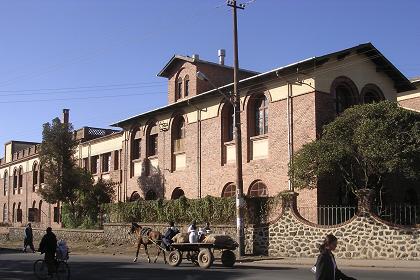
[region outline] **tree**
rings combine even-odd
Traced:
[[[43,124],[43,138],[39,154],[41,165],[45,173],[45,186],[39,191],[44,200],[50,203],[63,202],[63,219],[65,226],[69,225],[73,227],[77,227],[83,224],[96,225],[99,211],[101,204],[111,202],[114,194],[114,190],[110,182],[99,180],[96,184],[91,173],[77,166],[74,156],[78,144],[73,135],[73,129],[72,124],[62,123],[57,117],[50,123]]]
[[[294,156],[289,175],[292,177],[294,185],[298,188],[316,188],[319,178],[331,176],[344,182],[348,190],[354,193],[360,189],[370,189],[381,190],[385,179],[395,176],[401,176],[408,179],[418,179],[420,174],[420,114],[401,108],[394,102],[385,101],[380,103],[360,105],[355,106],[346,110],[330,124],[326,125],[320,138],[303,146]]]
[[[67,123],[61,123],[59,119],[55,118],[51,123],[47,123],[43,125],[43,137],[39,154],[41,165],[45,173],[45,186],[39,191],[44,200],[50,203],[55,203],[59,201],[70,204],[72,213],[76,216],[76,209],[75,205],[78,198],[77,193],[80,187],[88,184],[87,176],[84,171],[77,167],[74,158],[75,151],[77,146],[77,142],[73,137],[73,128],[71,124]]]

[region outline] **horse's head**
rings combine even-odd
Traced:
[[[129,234],[131,234],[135,233],[138,228],[140,228],[140,224],[139,226],[138,224],[133,222],[130,229]]]

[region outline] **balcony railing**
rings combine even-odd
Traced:
[[[391,204],[389,205],[375,206],[373,209],[375,213],[381,218],[386,221],[396,224],[403,225],[413,225],[420,224],[420,207],[415,205],[405,204]]]
[[[298,211],[302,217],[311,222],[321,225],[334,225],[342,223],[347,221],[351,218],[356,214],[356,207],[350,206],[319,206],[317,207],[298,207]]]

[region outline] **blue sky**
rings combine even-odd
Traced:
[[[62,108],[69,108],[71,121],[76,128],[87,125],[102,127],[135,114],[166,104],[167,98],[166,80],[155,76],[173,54],[191,55],[197,52],[203,59],[217,61],[217,48],[227,49],[227,65],[232,63],[231,13],[222,0],[163,0],[159,1],[131,0],[75,0],[69,1],[50,0],[34,1],[0,0],[0,143],[13,140],[41,141],[42,124],[60,115]],[[420,22],[419,17],[420,1],[408,0],[356,0],[348,1],[326,0],[256,0],[243,11],[239,11],[239,51],[241,68],[264,71],[309,57],[320,55],[370,41],[408,77],[420,76]]]

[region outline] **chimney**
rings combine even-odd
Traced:
[[[62,118],[62,123],[67,124],[69,123],[69,109],[63,109]]]
[[[218,51],[219,63],[220,65],[224,65],[225,61],[224,62],[225,58],[225,49],[219,49]]]
[[[199,55],[197,54],[193,54],[192,57],[194,60],[199,60]]]

